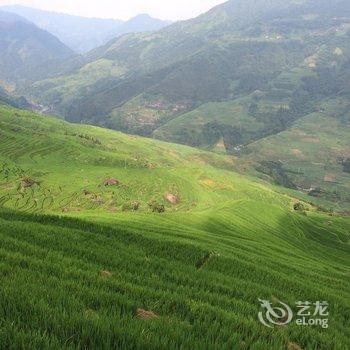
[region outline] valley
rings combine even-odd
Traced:
[[[136,349],[339,350],[350,349],[350,83],[350,4],[343,0],[229,0],[194,18],[172,23],[141,14],[127,21],[83,17],[15,5],[0,8],[0,349]],[[302,315],[306,303],[315,314]],[[300,316],[315,322],[299,325]]]
[[[44,80],[36,78],[18,86],[18,91],[36,104],[50,106],[46,111],[77,123],[83,122],[129,133],[187,145],[239,157],[242,163],[235,170],[250,168],[252,174],[268,179],[274,183],[292,188],[317,189],[320,197],[333,200],[338,208],[349,204],[349,178],[340,165],[349,159],[349,123],[348,112],[349,86],[346,78],[349,74],[349,4],[338,1],[329,9],[326,0],[311,17],[312,0],[302,4],[275,2],[268,7],[262,0],[258,3],[266,10],[252,19],[232,23],[239,17],[236,0],[219,6],[195,19],[174,24],[153,33],[127,34],[83,55],[62,63]],[[322,140],[316,131],[320,124],[331,122],[336,131],[331,143],[339,142],[336,150],[327,143],[322,144],[324,151],[317,153],[324,168],[317,167],[306,155],[302,160],[302,164],[290,169],[290,153],[308,154],[308,144],[302,143],[289,148],[276,160],[284,170],[268,169],[260,163],[266,154],[251,157],[250,152],[257,149],[254,145],[268,143],[274,135],[281,140],[310,115],[314,126],[313,137]],[[241,4],[240,11],[252,11],[252,3]],[[341,195],[335,193],[338,181],[341,186]],[[327,181],[330,176],[336,180]],[[302,176],[296,175],[300,169]]]

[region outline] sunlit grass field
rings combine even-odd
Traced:
[[[193,349],[347,349],[350,345],[350,264],[349,255],[350,217],[323,213],[310,203],[303,203],[307,211],[295,211],[292,206],[300,199],[282,193],[266,184],[233,172],[233,159],[183,146],[168,144],[83,125],[73,125],[48,117],[12,109],[0,107],[0,347],[4,349]],[[291,325],[267,328],[258,322],[259,298],[288,303],[295,309],[295,301],[329,301],[329,328]],[[119,181],[119,186],[104,186],[104,181],[111,178]],[[153,212],[151,203],[156,203],[165,210]],[[167,193],[177,198],[176,204],[169,202]],[[150,313],[140,317],[140,308]],[[137,210],[130,205],[137,202]]]

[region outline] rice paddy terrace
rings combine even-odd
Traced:
[[[346,349],[350,347],[350,266],[349,255],[350,217],[322,212],[315,206],[283,193],[265,184],[232,172],[235,159],[178,145],[169,144],[84,125],[74,125],[48,117],[0,106],[0,349],[235,349]],[[288,325],[267,328],[258,321],[259,299],[287,302],[296,313],[295,301],[329,301],[329,327]]]

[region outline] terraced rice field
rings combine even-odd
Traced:
[[[321,213],[313,204],[303,203],[309,210],[305,212],[292,210],[298,194],[286,195],[265,184],[232,172],[233,159],[181,146],[134,137],[93,127],[74,125],[43,116],[0,107],[0,347],[6,349],[257,349],[346,349],[350,347],[349,217]],[[329,301],[329,327],[299,326],[294,323],[267,328],[258,321],[259,298],[288,303],[296,314],[296,301]],[[119,186],[103,186],[106,178],[119,180]],[[152,212],[152,202],[164,207],[165,213]],[[165,199],[168,192],[179,200],[173,204]],[[132,210],[128,204],[139,202],[138,210]]]

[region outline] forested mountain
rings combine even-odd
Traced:
[[[35,75],[37,67],[41,69],[44,64],[50,61],[63,60],[73,55],[73,52],[53,35],[35,26],[35,25],[20,17],[0,10],[0,78],[5,84],[22,83],[27,75]]]
[[[115,39],[79,58],[65,73],[36,83],[21,90],[28,92],[30,98],[47,106],[70,121],[91,123],[111,128],[243,157],[256,170],[278,183],[310,192],[320,187],[326,189],[327,197],[349,196],[350,188],[348,176],[343,171],[343,164],[350,156],[348,136],[341,131],[349,128],[348,106],[350,90],[347,77],[350,73],[350,3],[346,1],[313,0],[297,1],[264,0],[250,1],[231,0],[192,20],[176,23],[159,31],[148,34],[131,34]],[[281,164],[261,164],[261,157],[254,159],[249,156],[253,143],[288,130],[300,120],[309,116],[315,128],[319,122],[313,118],[316,112],[321,116],[322,124],[336,123],[336,138],[340,145],[336,148],[325,147],[320,165],[311,164],[315,153],[308,153],[309,143],[289,149]],[[344,191],[334,194],[335,183],[340,183]],[[302,161],[298,155],[299,151],[304,155]],[[317,139],[322,139],[321,135],[313,135]]]
[[[350,1],[336,0],[231,0],[194,19],[177,23],[151,33],[125,34],[83,55],[77,54],[52,35],[17,15],[0,12],[0,349],[133,349],[349,350],[350,273]],[[140,22],[156,25],[149,17],[141,15]]]
[[[343,10],[337,14],[340,5],[333,1],[332,12],[323,13],[321,5],[312,7],[317,13],[310,14],[309,6],[282,1],[242,1],[232,0],[193,20],[177,23],[153,34],[139,34],[125,36],[87,54],[84,63],[72,74],[36,84],[32,96],[42,96],[46,104],[53,104],[59,113],[71,120],[83,120],[102,124],[122,130],[150,135],[163,125],[169,135],[167,122],[182,114],[208,102],[232,101],[258,90],[270,91],[276,89],[282,94],[292,95],[303,76],[313,75],[318,65],[313,66],[313,57],[322,55],[323,66],[332,66],[333,62],[341,65],[347,54],[347,27],[348,18],[343,16],[350,5],[345,2]],[[295,84],[286,92],[273,85],[280,74],[288,73],[292,70],[298,70],[293,79]],[[179,137],[170,130],[170,137],[174,140],[187,143],[186,134]],[[334,52],[339,45],[339,54],[334,54],[334,59],[322,51]],[[206,141],[196,140],[195,145],[206,146]],[[85,77],[84,81],[79,78],[83,73]]]
[[[115,19],[109,19],[89,18],[65,14],[46,11],[18,5],[11,5],[0,8],[6,11],[17,14],[27,19],[41,28],[51,33],[59,38],[64,43],[76,52],[81,53],[86,52],[97,47],[105,44],[110,40],[126,33],[143,32],[151,31],[160,29],[169,24],[170,22],[152,18],[147,15],[140,15],[127,21],[123,21]]]

